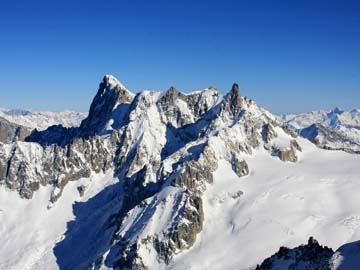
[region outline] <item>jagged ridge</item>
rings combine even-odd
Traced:
[[[111,76],[105,76],[90,107],[89,115],[81,124],[79,128],[52,127],[42,132],[35,131],[27,139],[28,143],[20,142],[0,145],[0,182],[13,190],[17,190],[22,197],[29,198],[42,186],[50,185],[54,186],[51,201],[56,202],[68,182],[89,176],[91,172],[105,172],[113,170],[120,183],[123,194],[121,201],[121,209],[111,222],[116,228],[111,242],[106,249],[93,260],[92,267],[97,268],[105,264],[116,269],[146,269],[150,265],[169,263],[175,255],[194,244],[197,234],[202,230],[203,222],[202,195],[206,188],[206,183],[213,182],[212,173],[216,170],[219,159],[224,159],[231,163],[233,171],[240,177],[247,175],[250,171],[245,157],[262,145],[268,150],[269,154],[280,158],[284,161],[297,161],[297,152],[302,149],[294,139],[295,135],[288,130],[272,115],[258,106],[252,101],[241,96],[238,85],[234,84],[229,93],[223,97],[216,89],[207,89],[189,94],[183,94],[172,87],[167,92],[146,91],[133,95],[119,82]],[[153,254],[150,258],[144,257],[145,253]],[[114,251],[118,256],[109,257]],[[77,269],[78,265],[72,265],[72,269]]]

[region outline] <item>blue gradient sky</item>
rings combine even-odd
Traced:
[[[172,1],[19,1],[3,0],[0,5],[0,107],[56,110],[71,109],[87,111],[103,74],[108,73],[115,75],[131,90],[135,92],[146,89],[166,90],[172,85],[185,92],[214,85],[225,94],[235,80],[239,83],[242,93],[275,113],[296,112],[339,106],[345,109],[360,108],[360,1]]]

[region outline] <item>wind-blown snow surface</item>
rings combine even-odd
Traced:
[[[0,252],[0,269],[15,270],[35,270],[42,269],[51,270],[60,269],[53,250],[56,244],[64,239],[64,233],[68,230],[67,225],[68,221],[75,220],[74,212],[77,205],[90,200],[97,196],[108,187],[114,187],[117,181],[109,174],[102,174],[94,175],[89,178],[83,178],[66,186],[63,196],[52,206],[49,200],[52,190],[49,186],[41,188],[34,196],[31,200],[20,199],[18,195],[14,192],[9,191],[4,188],[0,188],[0,235],[1,239]],[[94,205],[89,211],[88,223],[88,227],[81,227],[91,240],[91,235],[97,228],[97,222],[99,224],[111,214],[117,211],[117,200],[114,201],[110,200],[107,203]],[[68,261],[75,255],[86,263],[86,257],[80,256],[77,249],[74,247],[71,249],[65,249],[59,251],[67,253],[61,256],[66,256]],[[81,198],[77,189],[81,184],[87,187],[84,196]],[[114,197],[114,188],[105,195],[109,197]],[[81,240],[85,244],[90,244],[85,238]],[[97,220],[99,217],[101,221]]]
[[[11,122],[33,129],[44,130],[48,127],[53,125],[57,125],[61,124],[65,127],[72,127],[79,126],[81,121],[88,115],[84,112],[77,112],[68,110],[59,112],[42,111],[24,110],[12,110],[0,108],[0,116],[6,119]]]
[[[267,155],[265,150],[259,149],[252,157],[246,157],[252,170],[248,177],[240,179],[233,172],[229,163],[222,161],[214,174],[215,178],[213,184],[208,185],[204,198],[204,210],[205,216],[204,229],[198,236],[197,242],[191,249],[176,257],[170,268],[176,270],[187,269],[191,270],[214,269],[252,269],[265,258],[273,254],[282,246],[294,247],[307,242],[308,236],[313,236],[322,243],[336,249],[343,244],[360,239],[360,206],[358,202],[360,166],[360,157],[345,153],[320,150],[304,139],[298,139],[303,147],[303,152],[298,163],[284,163]],[[235,197],[243,192],[239,198]]]

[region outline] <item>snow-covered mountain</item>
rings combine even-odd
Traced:
[[[296,115],[292,114],[282,116],[281,119],[301,135],[309,139],[321,147],[329,149],[336,149],[351,150],[356,152],[360,152],[360,109],[355,109],[351,111],[345,111],[335,108],[334,110],[328,111],[323,110],[300,114]]]
[[[225,96],[213,88],[185,94],[172,87],[165,92],[149,91],[133,94],[111,75],[106,75],[101,82],[86,119],[77,127],[54,126],[42,131],[34,131],[22,141],[0,144],[0,269],[86,270],[91,269],[176,269],[254,269],[283,246],[294,248],[304,243],[312,236],[335,250],[360,238],[360,207],[358,203],[360,167],[360,156],[341,152],[326,151],[317,147],[306,139],[299,137],[273,115],[249,99],[242,97],[236,83]],[[339,251],[336,269],[357,269],[343,264],[348,253]],[[359,256],[360,251],[352,249],[351,256]]]
[[[44,130],[50,126],[55,125],[61,125],[65,127],[70,127],[79,126],[81,122],[87,115],[87,113],[71,111],[67,110],[67,111],[56,112],[42,111],[25,110],[19,109],[8,109],[0,108],[0,117],[4,118],[9,121],[13,123],[24,126],[30,129]]]

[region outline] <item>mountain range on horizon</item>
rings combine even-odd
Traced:
[[[337,107],[331,110],[320,110],[296,114],[284,114],[279,116],[280,120],[287,124],[291,129],[300,135],[308,139],[320,147],[330,149],[360,152],[360,109],[353,109],[349,111],[345,111]],[[3,118],[15,124],[21,125],[30,130],[36,129],[40,131],[44,130],[53,125],[61,125],[65,127],[75,127],[80,126],[81,121],[87,117],[88,113],[68,110],[56,112],[54,111],[44,111],[21,109],[10,109],[0,108],[0,118]],[[116,78],[112,76],[115,81],[119,82]]]
[[[347,112],[338,109],[301,114],[277,116],[264,109],[253,100],[242,96],[238,85],[234,83],[227,94],[223,95],[214,87],[185,94],[172,87],[165,91],[145,91],[134,94],[112,75],[105,75],[87,113],[67,111],[58,113],[0,109],[0,269],[94,270],[119,269],[150,270],[154,269],[193,270],[209,269],[272,270],[355,270],[360,261],[360,208],[358,201],[360,166],[360,132],[360,109]]]

